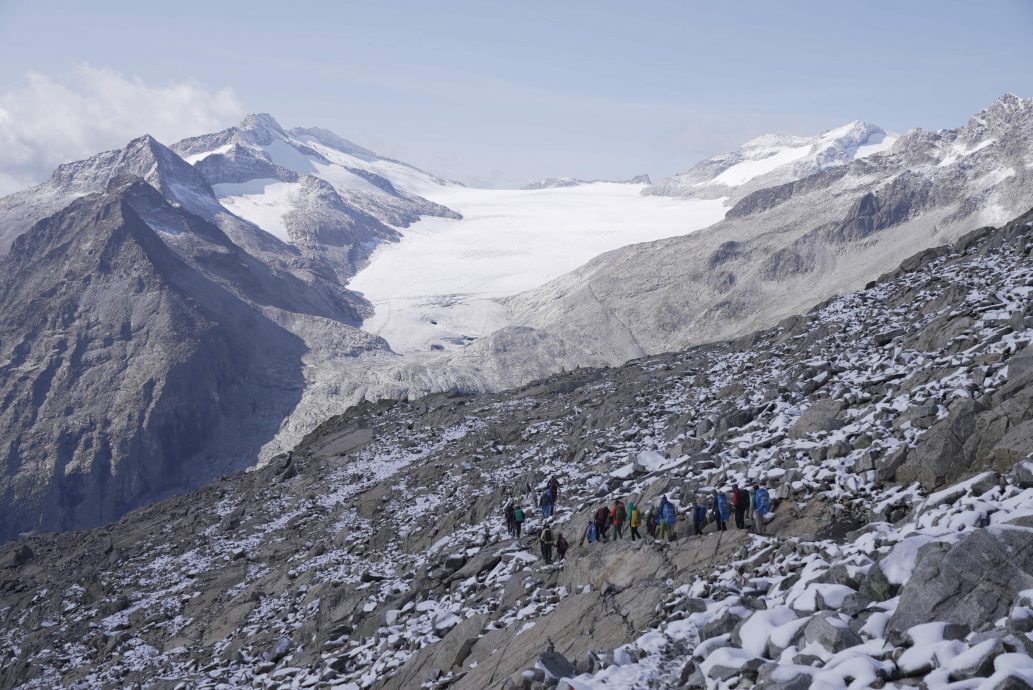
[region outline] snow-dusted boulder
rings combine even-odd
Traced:
[[[1011,604],[1020,591],[1033,588],[1033,551],[1028,548],[1031,539],[1029,529],[1001,526],[971,531],[950,549],[923,549],[914,571],[900,592],[900,602],[888,626],[888,631],[902,633],[914,625],[935,621],[944,621],[966,625],[974,629],[1008,614]]]

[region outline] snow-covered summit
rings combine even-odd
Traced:
[[[310,222],[314,215],[323,217],[321,222],[345,226],[384,224],[403,228],[424,215],[458,217],[455,213],[410,191],[447,186],[447,182],[400,162],[382,157],[327,130],[318,128],[284,129],[270,114],[250,114],[238,125],[216,133],[186,139],[173,145],[172,149],[197,168],[214,189],[221,202],[237,214],[286,242],[296,244],[309,234],[294,226]],[[315,207],[303,181],[308,175],[328,184],[319,197],[326,203]],[[308,213],[298,213],[303,198]],[[382,228],[376,228],[371,234],[383,236]]]
[[[646,194],[700,198],[741,197],[750,192],[808,176],[825,168],[845,163],[889,150],[899,137],[875,125],[860,121],[855,121],[815,136],[809,137],[780,134],[765,134],[750,140],[734,151],[702,161],[688,171],[660,181],[643,191]]]

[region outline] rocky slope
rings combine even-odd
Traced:
[[[808,177],[748,193],[729,210],[724,221],[687,236],[627,247],[604,255],[544,286],[508,300],[512,324],[544,331],[543,340],[562,343],[565,350],[581,353],[582,361],[618,363],[638,356],[736,336],[774,324],[835,294],[860,287],[913,252],[953,240],[974,226],[1004,222],[1033,205],[1033,187],[1029,183],[1033,146],[1033,101],[1009,95],[972,117],[964,126],[953,130],[907,132],[888,151],[824,169]]]
[[[973,231],[955,244],[917,254],[878,281],[748,337],[639,360],[619,368],[570,372],[514,391],[481,397],[442,394],[415,401],[363,404],[319,426],[292,454],[251,473],[229,476],[195,493],[136,511],[114,525],[86,532],[32,536],[0,550],[0,687],[332,687],[336,688],[635,687],[950,687],[1020,688],[1033,683],[1033,562],[1028,558],[1033,510],[1033,307],[1033,213],[1002,228]],[[676,543],[577,543],[593,509],[621,495],[648,506],[664,493],[684,512],[692,500],[739,482],[767,481],[778,499],[764,537],[735,530],[689,538],[683,521]],[[573,544],[565,564],[544,566],[534,552],[535,517],[523,539],[507,537],[500,508],[511,496],[528,507],[552,474],[562,482],[556,526]]]
[[[351,342],[351,352],[378,347],[377,340],[347,325],[358,322],[357,309],[334,293],[316,290],[292,274],[276,272],[235,245],[217,226],[170,203],[150,185],[139,180],[114,184],[104,193],[88,194],[19,235],[0,264],[0,309],[5,325],[0,334],[0,431],[3,471],[0,475],[0,540],[30,529],[64,529],[106,522],[143,503],[250,464],[297,403],[304,384],[302,361],[308,343],[291,328],[295,322],[317,321]],[[343,346],[335,351],[340,359],[350,354]]]

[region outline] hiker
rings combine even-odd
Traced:
[[[523,510],[519,506],[515,506],[514,511],[515,537],[519,539],[521,537],[522,527],[525,518]]]
[[[658,512],[658,517],[660,524],[657,538],[662,541],[666,538],[670,541],[675,541],[675,536],[674,529],[677,518],[677,512],[675,507],[668,499],[666,495],[663,495]]]
[[[623,527],[627,518],[627,511],[625,505],[621,499],[617,499],[611,513],[611,519],[615,532],[615,539],[623,538]]]
[[[606,533],[610,523],[610,511],[608,507],[603,505],[595,512],[595,522],[597,538],[600,541],[608,541]]]
[[[557,538],[556,544],[556,548],[558,560],[563,561],[568,548],[568,543],[562,533],[560,533]]]
[[[552,554],[552,550],[556,540],[549,522],[546,522],[544,527],[539,537],[543,558],[546,564],[551,564],[553,559]]]
[[[638,507],[634,501],[629,501],[628,506],[628,513],[630,533],[630,539],[633,541],[637,539],[642,539],[638,529],[641,524],[642,517]]]
[[[763,484],[756,484],[754,488],[752,504],[754,527],[755,532],[760,535],[765,535],[765,516],[770,512],[771,508],[770,494]]]
[[[554,474],[550,479],[548,483],[548,487],[551,491],[554,505],[558,501],[559,489],[559,482],[556,476]]]
[[[507,531],[511,537],[515,531],[515,508],[513,502],[511,501],[505,506],[505,517]]]
[[[646,518],[647,535],[651,538],[656,538],[657,516],[655,507],[651,506]]]
[[[594,519],[590,519],[580,542],[583,547],[586,541],[590,544],[594,543],[598,541],[598,535],[596,523]]]
[[[713,497],[713,513],[718,526],[719,531],[727,531],[727,521],[730,515],[730,508],[727,498],[723,492],[715,491]]]
[[[544,519],[548,519],[552,514],[554,505],[554,500],[552,492],[550,488],[547,488],[540,498],[539,504],[541,508]]]
[[[692,511],[694,533],[697,537],[703,535],[706,522],[707,509],[703,502],[697,498],[694,504]]]
[[[735,524],[737,529],[745,529],[745,519],[746,513],[749,508],[750,500],[749,494],[737,484],[732,492],[732,501],[735,518]]]

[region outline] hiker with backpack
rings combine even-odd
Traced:
[[[757,484],[754,488],[752,504],[754,528],[755,532],[759,535],[764,535],[766,530],[765,516],[771,512],[771,507],[770,494],[763,484]]]
[[[611,513],[611,519],[614,529],[615,539],[623,539],[623,527],[627,518],[627,511],[625,505],[621,499],[617,499]]]
[[[677,518],[677,512],[675,507],[668,499],[666,495],[662,496],[658,514],[659,523],[658,540],[663,541],[666,535],[667,541],[675,541],[675,526]]]
[[[692,509],[692,514],[694,534],[702,537],[706,523],[707,509],[703,502],[697,498]]]
[[[505,507],[504,511],[506,523],[506,528],[509,535],[512,536],[515,531],[515,508],[514,504],[511,500]]]
[[[608,507],[602,504],[595,514],[595,522],[597,537],[598,541],[608,541],[606,533],[610,525],[610,511]]]
[[[568,543],[562,533],[560,533],[557,538],[556,544],[557,560],[563,561],[568,548]]]
[[[731,510],[727,498],[723,492],[715,491],[712,500],[712,507],[715,520],[719,531],[727,531],[727,521],[730,516]]]
[[[539,503],[544,519],[548,519],[552,515],[554,504],[554,499],[551,488],[547,488],[540,498]]]
[[[628,506],[628,523],[630,530],[630,537],[631,541],[642,538],[638,530],[641,524],[642,518],[640,510],[634,501],[629,501]]]
[[[549,522],[546,522],[539,536],[539,541],[541,545],[542,556],[546,564],[552,564],[552,550],[555,543],[555,537]]]
[[[732,492],[732,502],[735,519],[735,524],[737,529],[745,529],[745,517],[750,505],[750,498],[748,492],[743,489],[737,484]]]
[[[598,535],[596,523],[594,518],[589,520],[580,542],[581,547],[586,543],[591,544],[598,541]]]
[[[552,494],[553,503],[558,502],[559,492],[559,482],[556,476],[552,475],[548,483],[548,487]]]
[[[517,506],[514,509],[514,525],[515,537],[519,539],[521,537],[522,527],[525,517],[524,513],[521,507]]]
[[[657,529],[657,515],[655,507],[651,506],[649,512],[646,517],[646,523],[647,533],[650,538],[655,538]]]

